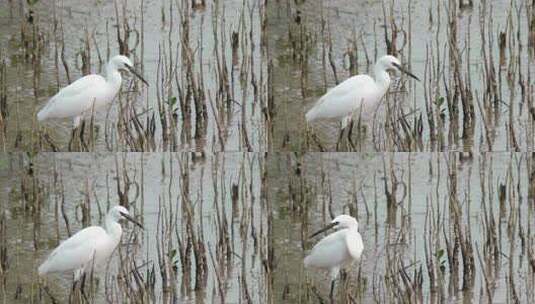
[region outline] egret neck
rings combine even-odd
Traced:
[[[106,227],[106,231],[111,238],[117,243],[119,242],[122,234],[122,228],[121,226],[114,217],[110,214],[108,214],[105,221]]]
[[[384,95],[388,89],[391,81],[388,73],[381,63],[378,62],[375,66],[374,70],[375,76],[375,80],[376,84],[380,90],[381,94],[380,96]]]
[[[114,91],[116,91],[120,89],[122,80],[122,77],[115,64],[110,61],[107,65],[106,70],[106,78],[107,82],[111,87]]]

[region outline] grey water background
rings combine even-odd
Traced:
[[[388,52],[384,34],[392,35],[390,12],[398,29],[396,44],[400,50],[399,59],[423,81],[418,82],[409,78],[406,87],[406,93],[399,94],[400,86],[399,75],[394,75],[390,90],[379,107],[376,118],[364,117],[362,123],[366,128],[363,139],[355,139],[358,143],[358,151],[368,152],[379,151],[399,151],[397,147],[390,145],[378,146],[372,137],[381,134],[386,112],[385,103],[390,103],[391,108],[402,107],[410,126],[422,114],[423,120],[422,151],[514,151],[506,128],[512,123],[520,151],[531,151],[533,147],[532,118],[529,114],[530,105],[522,96],[519,82],[508,83],[506,74],[522,72],[524,79],[533,78],[533,71],[530,67],[533,62],[532,50],[529,44],[529,5],[523,1],[474,1],[473,7],[459,9],[460,1],[439,1],[405,0],[398,1],[338,0],[329,1],[310,0],[298,2],[284,1],[270,7],[269,14],[270,36],[270,53],[273,63],[274,95],[273,141],[271,151],[297,151],[320,150],[314,144],[306,146],[306,124],[304,115],[326,91],[336,85],[331,65],[335,66],[339,83],[355,74],[372,74],[376,59]],[[452,76],[452,68],[448,59],[450,48],[448,42],[452,34],[448,27],[448,16],[452,7],[456,7],[457,37],[463,64],[468,65],[465,56],[469,52],[469,70],[462,68],[462,77],[469,80],[474,99],[475,123],[471,134],[462,138],[462,113],[458,127],[449,123],[450,114],[445,103],[438,105],[438,100],[447,95],[443,83]],[[479,111],[477,99],[481,102],[485,93],[487,80],[484,73],[483,49],[494,58],[494,71],[500,81],[497,85],[501,95],[500,106],[495,114]],[[335,121],[318,121],[309,126],[319,138],[327,151],[334,151],[340,125]],[[445,115],[444,129],[438,137],[443,137],[443,142],[432,143],[425,105],[430,104],[436,111]],[[424,91],[426,63],[429,70],[444,71],[446,75],[431,85],[430,91],[432,95],[425,97]],[[506,36],[505,64],[499,65],[498,34],[506,31],[512,25],[515,32]],[[485,139],[487,128],[493,143],[489,146]],[[350,69],[351,55],[356,59],[354,70]],[[510,41],[512,35],[521,39],[514,43]],[[303,63],[299,60],[300,56],[307,56]],[[487,127],[483,124],[484,118],[489,122]],[[522,48],[517,55],[518,44]],[[508,118],[512,110],[513,119]],[[483,42],[481,31],[485,38]]]
[[[422,269],[423,303],[473,303],[489,301],[485,291],[485,280],[492,280],[492,303],[509,303],[512,299],[509,279],[512,275],[521,304],[533,300],[531,269],[528,262],[530,254],[526,249],[524,240],[533,240],[533,194],[528,195],[530,185],[533,181],[533,157],[528,154],[514,153],[482,153],[469,157],[454,153],[307,153],[302,155],[288,154],[276,154],[268,163],[270,198],[273,204],[275,244],[278,264],[274,274],[274,298],[293,303],[317,302],[317,297],[311,294],[309,287],[316,286],[324,300],[328,302],[329,281],[327,272],[303,269],[303,258],[320,238],[308,239],[309,235],[331,220],[331,215],[352,214],[357,217],[365,248],[361,261],[345,269],[352,280],[360,274],[363,278],[349,287],[353,291],[363,287],[363,295],[356,301],[396,303],[403,300],[386,288],[390,276],[398,274],[386,271],[394,257],[399,257],[411,278],[415,271]],[[447,248],[443,238],[429,238],[435,233],[449,235],[453,228],[449,202],[453,180],[458,184],[456,196],[460,202],[462,229],[471,235],[471,243],[476,251],[474,285],[466,290],[451,284],[450,277],[451,266],[446,257],[437,253]],[[483,254],[487,249],[489,233],[484,219],[490,213],[494,216],[501,257],[495,274],[487,276],[483,271],[477,253]],[[444,263],[444,280],[436,282],[443,293],[431,293],[425,254],[426,245],[433,258]],[[392,173],[396,177],[397,189],[393,194],[398,208],[393,214],[389,214],[385,189],[392,191]],[[498,187],[505,184],[507,196],[504,212],[499,206]],[[455,167],[450,163],[455,158]]]
[[[49,300],[47,296],[39,297],[37,267],[59,242],[68,236],[62,213],[56,214],[58,200],[64,198],[66,214],[72,234],[83,228],[81,206],[90,203],[91,212],[90,225],[101,225],[104,218],[99,216],[101,211],[104,216],[108,206],[119,204],[119,189],[124,192],[125,186],[122,176],[127,176],[131,186],[128,192],[129,208],[143,223],[145,229],[132,235],[132,225],[124,225],[124,233],[119,251],[123,254],[134,254],[140,273],[144,274],[154,266],[156,270],[156,302],[167,302],[166,291],[162,290],[157,242],[169,243],[169,248],[163,248],[165,256],[178,248],[175,232],[168,235],[163,233],[167,228],[185,234],[187,216],[183,208],[185,197],[190,198],[194,205],[194,226],[206,247],[208,258],[216,252],[220,237],[217,219],[225,208],[229,229],[231,246],[235,256],[228,268],[228,274],[224,277],[218,277],[215,267],[223,267],[215,261],[208,262],[207,286],[202,290],[186,292],[182,290],[176,299],[183,303],[210,303],[224,299],[230,302],[237,302],[243,290],[243,282],[247,282],[252,301],[261,302],[266,296],[260,246],[265,246],[263,233],[266,229],[266,215],[259,202],[260,185],[259,160],[255,154],[232,153],[216,154],[205,159],[195,159],[189,154],[134,154],[46,153],[35,156],[32,160],[37,180],[43,190],[40,215],[33,215],[24,207],[33,208],[29,202],[25,202],[21,188],[28,165],[28,159],[22,155],[1,155],[0,197],[3,202],[0,209],[8,238],[2,241],[7,243],[8,268],[5,274],[6,288],[1,288],[0,299],[1,303],[29,303]],[[57,299],[66,301],[72,285],[72,273],[62,273],[48,275],[45,282]],[[117,279],[118,268],[121,262],[119,253],[115,252],[108,270],[100,278],[96,302],[107,302],[104,294],[106,283],[112,291]],[[230,206],[233,184],[239,189],[238,210]],[[176,262],[178,282],[182,281],[181,264],[176,257],[169,262]],[[175,226],[161,226],[166,217],[175,218]],[[225,295],[218,295],[218,283],[221,279],[226,291]],[[180,166],[187,166],[188,177],[181,176]],[[191,193],[181,196],[185,184],[189,185]],[[129,245],[134,235],[138,245]],[[111,284],[104,280],[106,275],[111,276]],[[191,279],[194,283],[195,269],[193,265]],[[254,240],[250,233],[258,233],[258,239]],[[55,185],[55,177],[59,179],[62,186]],[[117,187],[117,173],[120,179],[121,187]],[[124,301],[136,300],[127,296]],[[64,196],[57,194],[63,188]]]
[[[179,12],[179,3],[175,1],[60,1],[33,1],[31,5],[6,1],[0,2],[0,55],[6,66],[7,107],[9,115],[5,119],[6,135],[1,137],[2,151],[32,151],[38,141],[38,128],[44,128],[61,150],[66,150],[72,130],[72,119],[56,119],[38,123],[35,118],[36,114],[57,91],[68,84],[66,75],[61,59],[61,43],[58,48],[58,58],[54,41],[54,28],[63,25],[64,34],[58,28],[56,33],[65,45],[64,51],[72,82],[82,76],[82,65],[80,53],[84,51],[87,32],[89,36],[91,73],[105,74],[105,66],[109,58],[119,53],[116,30],[118,26],[124,36],[123,15],[130,29],[128,45],[132,49],[130,57],[137,64],[136,68],[151,85],[141,87],[139,94],[130,94],[130,100],[125,98],[125,91],[132,89],[130,82],[133,76],[123,73],[123,90],[108,109],[96,113],[97,137],[95,151],[122,151],[131,149],[120,142],[115,133],[119,106],[133,105],[141,121],[156,114],[156,151],[167,150],[162,144],[162,128],[157,103],[158,93],[164,105],[179,94],[174,81],[184,77],[186,67],[179,62],[176,69],[166,66],[167,79],[163,77],[163,66],[179,59],[183,27]],[[195,119],[187,126],[178,110],[178,132],[183,135],[174,151],[244,151],[240,129],[246,129],[251,149],[258,151],[264,149],[266,144],[261,116],[262,100],[253,94],[252,76],[256,78],[260,96],[264,95],[261,82],[266,71],[261,54],[260,35],[248,35],[259,30],[261,14],[259,1],[231,1],[210,3],[202,10],[191,11],[188,15],[190,44],[196,59],[192,69],[197,77],[202,77],[208,117],[205,136],[194,138]],[[33,68],[31,59],[27,59],[21,36],[22,28],[32,27],[24,22],[33,10],[34,24],[38,24],[41,37],[45,44],[38,70]],[[216,120],[222,120],[217,97],[222,76],[217,73],[218,65],[224,66],[232,78],[228,79],[233,101],[224,125]],[[233,32],[239,33],[239,47],[234,57],[229,39]],[[217,140],[217,128],[223,128],[224,148]],[[118,8],[120,21],[116,19],[115,2]],[[55,13],[59,24],[53,23]],[[183,5],[188,6],[191,2],[185,1]]]

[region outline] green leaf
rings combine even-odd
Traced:
[[[444,104],[445,99],[444,97],[440,97],[435,101],[435,105],[437,105],[437,107],[441,107],[442,105],[443,104]]]
[[[167,102],[167,103],[170,107],[174,107],[177,102],[177,98],[174,96],[170,98]]]

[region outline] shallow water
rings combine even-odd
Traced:
[[[449,59],[450,48],[447,42],[452,33],[448,26],[448,12],[452,11],[449,6],[458,6],[457,1],[327,1],[299,1],[286,1],[270,7],[269,16],[271,37],[270,54],[273,59],[275,114],[272,151],[315,151],[321,149],[314,142],[307,143],[304,115],[327,90],[337,84],[332,67],[336,68],[338,83],[355,74],[373,74],[373,66],[377,58],[387,53],[385,34],[383,6],[389,23],[391,10],[398,31],[396,42],[399,59],[423,81],[417,82],[408,77],[406,86],[400,87],[398,76],[392,74],[394,81],[388,94],[377,111],[377,117],[362,117],[362,124],[367,126],[360,138],[353,133],[357,151],[531,151],[533,147],[533,121],[528,112],[533,106],[529,99],[522,97],[518,74],[524,78],[533,77],[533,71],[529,67],[533,60],[528,42],[526,7],[524,1],[490,1],[476,2],[473,8],[457,9],[455,17],[457,24],[457,39],[462,58],[462,78],[470,82],[475,108],[475,124],[464,133],[462,126],[463,114],[459,103],[459,123],[453,124],[450,120],[451,114],[445,102],[439,105],[435,102],[454,89],[443,84],[454,75]],[[400,117],[396,112],[401,109],[411,128],[422,114],[423,131],[418,144],[409,148],[393,142],[393,130],[388,130],[387,117],[392,117],[397,124]],[[484,72],[485,66],[482,48],[492,57],[501,101],[492,115],[478,107],[478,100],[484,110],[487,82]],[[334,151],[340,125],[335,121],[317,121],[310,126],[319,138],[324,150]],[[503,65],[499,65],[498,33],[507,32],[508,24],[514,27],[514,38],[518,34],[519,42],[508,36]],[[430,71],[445,70],[436,82],[429,83]],[[513,125],[518,146],[513,146],[507,125]],[[436,139],[432,138],[429,117],[434,117]],[[508,73],[516,74],[516,80],[509,85],[507,79]],[[439,114],[444,113],[444,127],[440,129]],[[329,58],[329,41],[332,41],[332,64]],[[427,114],[426,105],[433,107],[433,115]],[[387,114],[385,103],[389,104],[393,113]],[[388,38],[393,34],[388,22]],[[355,66],[351,69],[350,58],[354,58]],[[395,124],[394,130],[401,129],[401,125]],[[470,62],[465,60],[469,51]],[[430,91],[426,96],[424,86]],[[484,19],[484,27],[479,21]],[[481,37],[483,31],[485,44]]]
[[[235,303],[246,291],[254,302],[262,302],[266,297],[262,263],[265,243],[266,218],[265,211],[258,202],[260,198],[259,171],[261,163],[255,154],[230,153],[211,156],[204,159],[186,154],[102,154],[51,153],[37,155],[32,159],[35,181],[43,190],[42,202],[26,201],[20,189],[31,185],[22,183],[29,180],[22,170],[28,170],[29,159],[21,155],[3,155],[1,184],[2,212],[7,230],[8,239],[1,243],[7,246],[8,267],[6,281],[1,298],[3,302],[27,303],[40,300],[49,301],[48,295],[39,290],[36,270],[38,266],[58,243],[68,236],[68,229],[61,212],[61,200],[65,199],[65,211],[72,234],[87,224],[100,225],[107,208],[120,202],[118,193],[125,192],[125,184],[131,185],[128,193],[129,209],[145,225],[143,232],[126,224],[120,248],[114,255],[106,274],[100,274],[100,287],[95,296],[95,303],[109,301],[110,294],[116,296],[118,301],[133,301],[140,296],[122,289],[121,285],[127,278],[120,271],[134,259],[144,280],[148,281],[148,273],[154,266],[156,283],[152,302],[168,302],[174,299],[183,303],[210,303],[222,300]],[[188,245],[186,206],[191,206],[193,229],[205,248],[208,268],[206,285],[199,291],[193,291],[196,270],[193,264],[189,286],[181,290],[184,280],[181,263],[178,257],[178,236]],[[62,302],[67,299],[71,286],[72,274],[48,274],[46,283],[54,297]],[[165,256],[175,251],[176,257],[167,256],[166,263],[175,263],[177,276],[174,291],[162,287],[162,251]],[[227,237],[232,253],[228,262],[219,260],[223,235]],[[82,206],[89,207],[92,217],[84,225]],[[235,204],[226,204],[232,200],[234,186],[237,194]],[[219,280],[224,288],[225,294],[219,295]],[[40,212],[32,212],[39,203]],[[223,227],[227,234],[221,234]],[[194,257],[190,251],[192,262]]]
[[[315,286],[324,300],[328,302],[329,281],[325,272],[304,269],[302,261],[307,252],[321,237],[309,240],[307,236],[329,222],[333,216],[346,213],[357,217],[365,248],[361,262],[346,268],[350,280],[348,293],[359,302],[399,302],[403,295],[387,284],[398,276],[398,264],[402,265],[411,279],[415,271],[422,271],[422,302],[437,303],[441,300],[454,303],[486,302],[485,280],[493,281],[491,303],[509,303],[512,291],[507,278],[512,276],[520,302],[527,303],[533,301],[533,283],[526,248],[523,241],[532,240],[531,232],[534,227],[532,197],[528,196],[529,175],[533,174],[532,157],[526,154],[493,153],[477,154],[471,158],[455,153],[434,154],[418,153],[405,154],[331,153],[309,153],[301,156],[277,155],[268,160],[269,184],[274,213],[274,226],[276,261],[274,299],[295,303],[318,302],[311,288]],[[451,213],[452,197],[457,198],[460,204],[462,231],[470,235],[475,254],[475,273],[473,287],[462,289],[462,274],[457,283],[451,283],[451,266],[446,255],[436,256],[439,251],[447,249],[443,233],[453,242],[454,221]],[[484,257],[489,253],[486,218],[490,219],[489,213],[496,222],[495,228],[501,255],[495,271],[492,275],[480,265],[486,265]],[[432,293],[425,249],[429,247],[433,258],[440,260],[445,264],[443,281],[437,282],[437,288]],[[394,192],[397,208],[388,207],[384,180],[390,193],[394,183],[398,189]],[[505,206],[501,209],[498,191],[499,185],[505,185]],[[453,196],[450,191],[455,180],[457,190]],[[464,261],[459,252],[459,262]],[[483,264],[478,259],[478,253],[483,260]],[[359,294],[358,287],[363,289]]]
[[[5,118],[6,130],[0,140],[3,151],[52,150],[51,146],[41,141],[37,130],[42,126],[59,150],[67,150],[72,128],[72,119],[57,119],[38,124],[34,116],[58,90],[68,84],[67,75],[61,58],[62,42],[65,46],[64,55],[69,71],[71,82],[82,76],[82,53],[87,52],[85,38],[89,36],[90,72],[103,74],[107,60],[120,52],[116,31],[118,26],[124,38],[126,20],[129,30],[128,46],[131,59],[150,85],[146,87],[139,82],[137,88],[131,85],[132,76],[124,74],[123,90],[110,107],[95,114],[96,138],[91,151],[126,151],[139,149],[125,139],[125,132],[119,122],[120,116],[131,122],[128,110],[134,109],[145,130],[147,121],[155,117],[156,130],[152,144],[143,150],[200,151],[226,151],[261,150],[265,143],[261,115],[265,94],[265,66],[261,54],[260,36],[249,33],[259,31],[262,10],[260,1],[226,1],[217,5],[210,3],[204,9],[185,12],[180,1],[116,1],[120,18],[118,24],[114,1],[71,1],[64,3],[53,1],[38,1],[32,6],[4,2],[0,3],[0,54],[6,65],[7,106],[9,115]],[[207,118],[206,126],[197,132],[194,100],[190,100],[192,115],[180,109],[180,94],[189,89],[186,82],[188,65],[192,68],[193,77],[204,97],[204,105]],[[41,52],[31,47],[25,48],[21,32],[42,37],[44,46]],[[161,127],[163,117],[177,125],[172,134],[177,138],[171,145],[163,140],[169,131]],[[185,44],[181,40],[187,27],[189,31],[192,63],[180,60],[187,52],[180,50]],[[236,32],[238,40],[237,49],[233,51],[229,36]],[[32,24],[26,22],[30,9],[34,12]],[[228,84],[225,88],[220,85],[223,77]],[[54,28],[54,14],[59,26]],[[142,136],[134,132],[134,140]],[[184,1],[185,8],[190,6],[189,1]],[[31,30],[35,24],[39,30]],[[218,66],[226,72],[218,72]],[[244,143],[245,132],[248,142]],[[157,105],[162,103],[162,111]],[[182,10],[186,16],[179,15]],[[188,21],[189,27],[182,23]]]
[[[365,247],[362,260],[347,267],[337,282],[336,295],[338,303],[535,303],[535,248],[534,244],[535,154],[535,135],[531,55],[528,27],[532,7],[520,0],[475,2],[474,7],[454,10],[462,77],[473,96],[475,119],[472,128],[464,128],[461,101],[457,100],[459,120],[441,99],[451,93],[454,71],[450,57],[448,15],[456,1],[391,0],[208,1],[206,8],[187,9],[192,1],[42,1],[30,6],[24,2],[0,2],[0,111],[4,87],[7,91],[7,115],[0,122],[0,147],[8,153],[0,154],[0,303],[67,302],[72,293],[72,275],[67,273],[38,278],[37,267],[61,241],[88,225],[101,225],[108,207],[121,203],[143,222],[144,231],[125,224],[122,242],[104,273],[99,273],[90,303],[327,303],[330,284],[324,272],[304,269],[302,260],[320,237],[307,237],[340,213],[356,216]],[[336,121],[320,121],[306,128],[304,114],[328,88],[352,75],[372,71],[376,58],[385,53],[384,15],[391,16],[399,30],[396,45],[399,57],[422,81],[408,81],[395,75],[391,89],[373,118],[363,117],[362,126],[353,128],[354,148],[342,141],[339,151],[355,150],[361,153],[334,153],[339,128]],[[96,113],[93,128],[86,123],[83,144],[75,137],[71,146],[72,123],[68,118],[37,123],[34,115],[69,80],[60,55],[63,41],[71,82],[83,74],[81,62],[89,32],[90,72],[102,73],[108,58],[118,53],[117,26],[124,36],[125,21],[130,28],[130,56],[151,86],[146,87],[125,73],[122,90],[108,111]],[[200,96],[206,107],[205,132],[198,131],[194,99]],[[487,90],[493,83],[485,77],[488,64],[494,67],[498,100]],[[421,135],[407,134],[400,121],[405,118],[410,130],[421,117]],[[503,63],[499,65],[499,32],[507,33]],[[42,51],[31,46],[33,34],[42,35]],[[189,94],[190,113],[183,109],[179,97]],[[190,54],[183,41],[189,27]],[[91,153],[43,152],[56,149]],[[32,23],[28,21],[30,7],[34,12]],[[238,48],[231,46],[236,36]],[[5,62],[6,78],[1,74]]]

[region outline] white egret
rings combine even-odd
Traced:
[[[316,244],[312,249],[309,255],[305,257],[304,262],[305,267],[329,270],[331,281],[330,297],[332,301],[336,277],[337,277],[341,267],[346,264],[360,259],[364,248],[364,245],[360,234],[358,230],[358,222],[354,217],[347,215],[339,215],[328,225],[310,236],[311,238],[323,232],[332,228],[339,228],[339,230],[325,237]]]
[[[375,80],[368,75],[363,74],[350,77],[330,90],[318,100],[318,101],[306,114],[306,119],[309,123],[315,120],[322,119],[342,119],[342,132],[351,121],[354,114],[361,110],[373,109],[376,104],[380,101],[388,89],[391,81],[388,71],[399,71],[405,73],[417,80],[419,80],[416,76],[404,68],[395,56],[387,55],[380,58],[375,65]]]
[[[40,276],[50,273],[59,272],[73,271],[75,284],[83,275],[91,272],[92,270],[101,271],[120,242],[122,231],[121,225],[118,223],[120,219],[124,218],[143,228],[141,224],[131,217],[127,209],[122,206],[115,206],[107,214],[105,220],[105,228],[98,226],[94,226],[88,227],[78,232],[60,244],[37,269]]]
[[[91,114],[94,109],[95,112],[113,101],[121,86],[122,78],[119,70],[126,69],[142,80],[147,85],[149,84],[133,69],[133,65],[128,57],[121,55],[117,55],[112,58],[107,65],[106,70],[106,78],[100,75],[93,74],[82,77],[61,90],[49,100],[47,104],[38,112],[37,117],[40,122],[49,118],[74,118],[73,124],[75,128],[79,126],[84,117]]]

